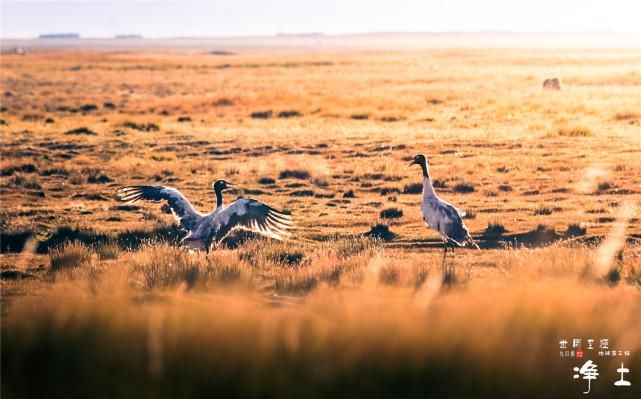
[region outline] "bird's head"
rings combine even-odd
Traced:
[[[410,164],[409,166],[416,164],[422,166],[426,166],[427,164],[427,160],[424,154],[418,154],[414,156],[413,160]]]
[[[234,185],[230,183],[225,180],[218,180],[212,184],[212,188],[217,192],[221,192],[228,189],[234,188]]]

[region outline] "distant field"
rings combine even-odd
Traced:
[[[595,397],[635,397],[641,388],[641,239],[641,67],[638,50],[434,49],[417,51],[231,52],[29,51],[26,56],[2,54],[0,187],[2,244],[2,392],[8,397],[43,395],[110,397],[249,396],[275,397],[382,396],[419,397],[578,397],[584,386],[571,378],[574,359],[558,358],[560,338],[606,338],[631,352],[632,389],[611,391],[621,357],[601,359],[603,382],[595,382]],[[222,177],[242,187],[226,197],[251,196],[293,213],[297,228],[294,240],[282,243],[238,235],[210,256],[188,254],[173,246],[180,234],[158,204],[121,205],[115,199],[116,188],[137,183],[176,186],[203,212],[216,204],[210,184]],[[466,223],[482,251],[459,250],[450,259],[457,268],[457,282],[450,290],[440,286],[440,238],[425,227],[419,214],[421,171],[407,165],[416,153],[426,153],[439,195],[467,212]],[[377,243],[361,236],[380,223],[394,234]],[[541,81],[554,76],[563,79],[561,91],[543,91]]]

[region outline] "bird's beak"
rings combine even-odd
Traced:
[[[408,167],[418,163],[415,161],[417,160],[413,160],[408,166]]]

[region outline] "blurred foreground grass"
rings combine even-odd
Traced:
[[[369,241],[354,238],[324,243],[284,243],[255,240],[236,250],[221,250],[208,257],[161,244],[132,252],[113,250],[106,253],[74,243],[50,254],[52,269],[35,281],[23,282],[30,295],[13,299],[2,311],[2,393],[5,398],[40,397],[96,397],[100,398],[181,397],[471,397],[560,398],[581,397],[586,381],[571,379],[579,360],[559,357],[559,340],[608,338],[612,349],[631,350],[630,357],[597,357],[596,351],[585,354],[599,365],[600,378],[592,383],[591,397],[638,397],[641,387],[641,293],[638,280],[640,247],[628,247],[617,266],[621,276],[616,285],[590,275],[596,249],[558,246],[535,250],[463,251],[455,257],[459,282],[449,289],[440,285],[440,253],[393,253],[383,251]],[[613,387],[621,360],[629,367],[631,388]]]

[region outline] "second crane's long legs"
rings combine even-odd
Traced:
[[[442,276],[443,282],[445,279],[447,274],[446,269],[446,258],[448,246],[448,242],[444,242],[443,260],[442,263]]]
[[[453,282],[455,277],[454,272],[454,267],[455,263],[454,262],[454,258],[453,259],[449,265],[448,276],[449,280]],[[454,257],[454,256],[455,246],[452,246],[450,250],[451,254],[453,254],[449,257]]]

